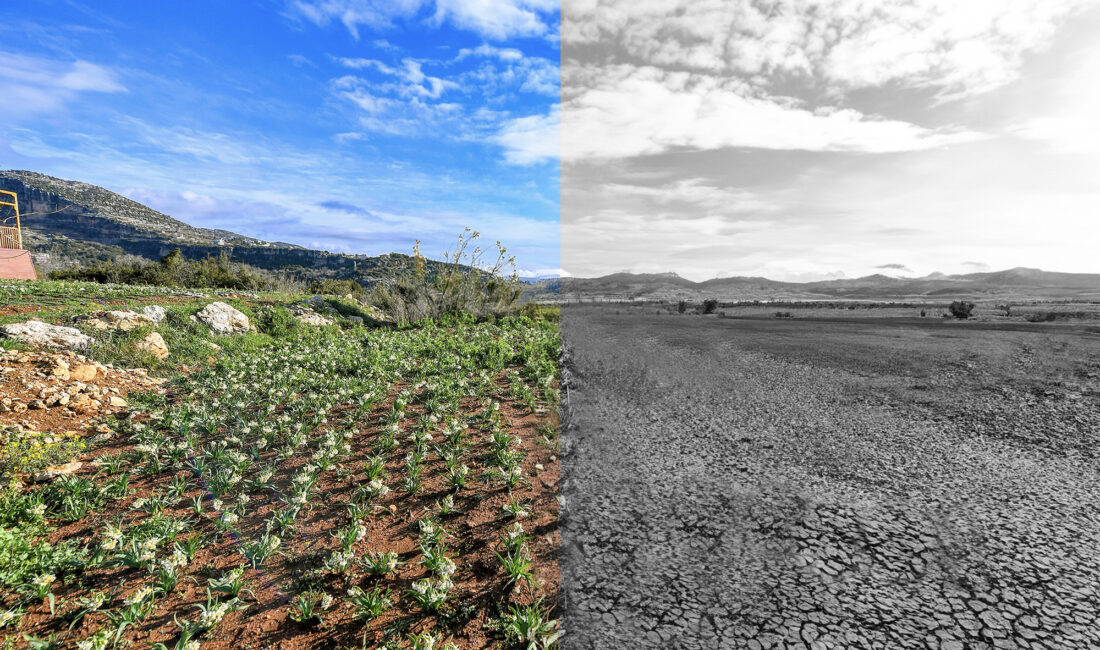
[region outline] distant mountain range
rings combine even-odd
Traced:
[[[31,252],[37,266],[44,271],[115,259],[128,254],[155,261],[177,247],[186,258],[195,259],[226,254],[235,261],[302,280],[329,278],[357,280],[366,285],[376,280],[393,276],[410,267],[413,259],[407,255],[392,253],[377,256],[349,255],[310,249],[283,242],[269,242],[223,230],[196,228],[121,195],[91,184],[61,179],[30,171],[0,171],[0,189],[16,192],[19,198],[24,234],[24,247]],[[429,261],[429,269],[437,263]]]
[[[129,254],[156,261],[176,247],[193,260],[226,253],[235,261],[303,280],[326,278],[357,280],[366,285],[408,270],[413,258],[397,253],[372,256],[333,253],[280,242],[268,242],[224,230],[196,228],[104,188],[27,171],[0,171],[0,189],[17,192],[23,215],[24,243],[43,270],[112,259]],[[933,274],[920,278],[897,278],[879,274],[859,278],[800,283],[776,281],[761,277],[724,277],[696,283],[672,273],[648,274],[618,273],[598,278],[527,278],[524,292],[534,299],[595,300],[781,300],[947,300],[962,296],[977,299],[1035,299],[1100,300],[1100,274],[1059,273],[1016,267],[1005,271],[956,275]]]
[[[695,282],[671,273],[647,274],[618,273],[596,278],[567,278],[546,280],[538,283],[539,291],[560,296],[564,300],[646,300],[653,301],[717,299],[723,301],[755,300],[948,300],[963,298],[983,300],[1006,299],[1053,300],[1100,300],[1100,274],[1059,273],[1021,267],[1002,271],[953,275],[938,273],[919,278],[899,278],[878,274],[852,279],[840,279],[801,283],[776,281],[761,277],[727,277]]]

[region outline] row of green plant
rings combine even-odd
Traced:
[[[7,490],[0,498],[0,555],[16,559],[0,577],[0,628],[18,630],[27,610],[48,610],[56,620],[45,627],[54,638],[27,638],[28,643],[104,648],[123,644],[127,631],[162,615],[171,615],[179,629],[176,638],[157,647],[189,649],[217,635],[224,618],[255,600],[255,570],[281,563],[296,579],[280,587],[292,593],[289,616],[301,625],[322,626],[331,613],[348,609],[366,625],[401,601],[440,621],[466,611],[452,578],[463,570],[461,549],[451,547],[451,521],[477,492],[503,490],[512,495],[499,514],[498,559],[503,580],[527,595],[519,601],[503,603],[496,625],[512,641],[543,647],[555,643],[558,631],[539,602],[534,563],[522,522],[533,513],[517,492],[529,480],[521,466],[525,453],[502,413],[502,402],[518,404],[541,416],[555,407],[558,339],[555,323],[523,317],[481,323],[470,317],[446,317],[409,329],[292,328],[259,344],[230,347],[216,365],[177,379],[176,392],[189,398],[173,404],[154,394],[133,400],[140,410],[115,426],[131,440],[125,451],[98,456],[96,475],[64,478],[34,491]],[[398,576],[401,562],[393,550],[370,548],[365,523],[379,516],[411,519],[420,552],[414,562],[418,577]],[[335,479],[359,486],[340,506],[327,545],[307,549],[298,529],[311,510],[332,500],[322,487]],[[207,576],[195,563],[213,545],[230,543],[241,556],[236,567]],[[206,592],[205,602],[190,611],[163,611],[164,604],[184,579],[197,581]],[[48,531],[61,523],[95,521],[98,537],[45,544]],[[443,647],[448,628],[430,624],[415,634],[398,634],[389,641],[412,647]],[[131,483],[144,477],[156,479],[154,493],[135,498]],[[93,589],[56,599],[58,585],[91,584]],[[125,572],[109,584],[98,584],[97,571],[116,568]],[[443,494],[425,495],[430,475],[443,478]],[[436,497],[428,511],[408,507],[426,496]],[[254,514],[270,502],[277,505],[262,518]],[[374,416],[375,407],[393,398],[386,411]],[[319,567],[302,560],[314,556]]]

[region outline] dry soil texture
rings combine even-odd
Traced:
[[[1100,335],[1074,325],[1005,325],[908,319],[826,322],[724,319],[693,316],[616,315],[613,309],[573,307],[563,313],[569,385],[564,465],[563,581],[567,648],[1100,648],[1100,444]]]

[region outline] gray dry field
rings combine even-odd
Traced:
[[[571,383],[564,446],[564,571],[566,648],[1100,648],[1100,335],[1081,326],[944,322],[938,319],[860,319],[849,322],[617,314],[610,308],[568,307],[562,315]]]

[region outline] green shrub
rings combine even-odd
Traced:
[[[233,262],[225,251],[217,257],[209,257],[199,260],[184,259],[179,248],[168,253],[158,262],[112,260],[101,262],[85,267],[77,267],[50,272],[49,277],[56,280],[80,280],[104,283],[114,283],[192,288],[217,288],[243,290],[263,290],[275,288],[276,283],[273,279],[264,275],[257,269],[248,265]]]
[[[300,323],[287,308],[279,306],[266,306],[256,311],[253,321],[257,329],[263,333],[276,338],[282,338],[288,336],[299,327]]]
[[[953,301],[948,308],[950,313],[957,319],[966,319],[970,318],[975,306],[974,302],[964,301]]]

